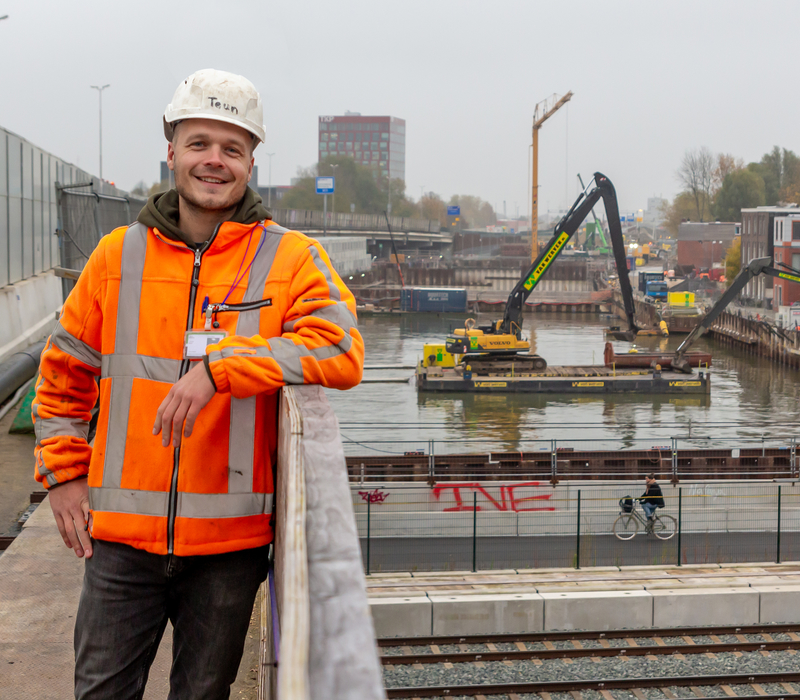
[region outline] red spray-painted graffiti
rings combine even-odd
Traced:
[[[498,487],[487,487],[478,482],[453,482],[436,484],[433,489],[433,495],[438,501],[442,494],[452,491],[452,495],[456,505],[452,507],[444,508],[442,512],[450,512],[482,510],[482,505],[473,506],[473,497],[467,497],[467,504],[461,491],[469,491],[476,492],[487,500],[499,511],[525,512],[534,511],[553,511],[557,509],[551,506],[523,507],[533,501],[548,501],[551,497],[552,493],[537,494],[530,496],[515,496],[515,490],[542,486],[541,482],[535,481],[533,482],[523,482],[505,485],[499,485],[499,496],[493,497],[489,491]]]
[[[377,488],[373,491],[359,491],[358,493],[361,497],[364,502],[369,502],[370,504],[379,503],[383,503],[387,499],[390,494],[387,492],[379,491]]]

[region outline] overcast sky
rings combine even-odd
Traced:
[[[529,147],[534,106],[553,93],[575,92],[572,101],[543,126],[540,136],[540,210],[561,208],[576,197],[577,174],[605,173],[615,184],[622,209],[643,209],[649,196],[673,197],[679,188],[675,174],[685,150],[703,146],[754,161],[776,144],[799,152],[797,69],[791,36],[800,18],[800,3],[721,0],[668,2],[535,0],[406,0],[387,3],[370,0],[261,1],[163,0],[0,0],[0,56],[0,125],[92,173],[98,173],[98,94],[89,85],[111,84],[103,94],[104,176],[127,190],[141,180],[154,183],[167,150],[160,118],[178,83],[196,69],[212,67],[243,74],[253,81],[264,97],[267,142],[256,151],[261,186],[268,183],[268,152],[272,152],[272,184],[288,184],[299,168],[317,162],[317,117],[355,111],[368,115],[391,115],[406,119],[406,182],[408,195],[418,200],[422,187],[448,198],[454,194],[476,194],[510,215],[529,212]]]

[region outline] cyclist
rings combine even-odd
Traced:
[[[652,530],[654,512],[658,508],[663,508],[665,504],[662,491],[660,486],[657,482],[654,473],[650,473],[645,477],[646,485],[646,491],[638,498],[647,517],[647,532]]]

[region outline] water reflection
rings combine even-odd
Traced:
[[[692,436],[687,444],[729,446],[732,438],[760,440],[762,436],[788,441],[800,417],[800,373],[756,357],[741,355],[701,337],[694,347],[713,352],[711,395],[676,397],[652,395],[585,396],[541,394],[448,394],[418,393],[413,384],[364,384],[349,392],[327,392],[342,424],[342,432],[361,441],[393,439],[450,441],[446,448],[449,452],[546,448],[551,439],[580,448],[632,447],[668,443],[671,436]],[[449,330],[463,326],[465,316],[450,314],[364,316],[359,322],[367,346],[367,365],[414,364],[422,357],[423,343],[443,343]],[[526,317],[526,331],[535,337],[539,351],[552,365],[585,365],[602,363],[604,340],[603,328],[609,321],[586,315],[542,314],[533,316],[536,331],[530,332],[530,317]],[[674,351],[686,336],[642,337],[632,343],[614,342],[615,352]],[[370,371],[370,377],[411,376],[411,370]],[[479,324],[493,319],[488,315],[478,318]]]

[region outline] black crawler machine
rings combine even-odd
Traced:
[[[510,293],[502,319],[485,325],[476,326],[472,319],[468,319],[464,329],[456,329],[446,341],[446,351],[463,356],[462,363],[478,375],[513,369],[518,372],[539,372],[546,369],[547,361],[539,355],[530,353],[530,343],[522,334],[524,304],[596,204],[602,199],[605,208],[628,326],[628,330],[617,333],[618,339],[633,340],[638,329],[635,325],[633,295],[628,275],[625,249],[615,189],[610,180],[598,171],[593,178],[594,188],[581,194],[568,212],[556,226],[552,238]]]

